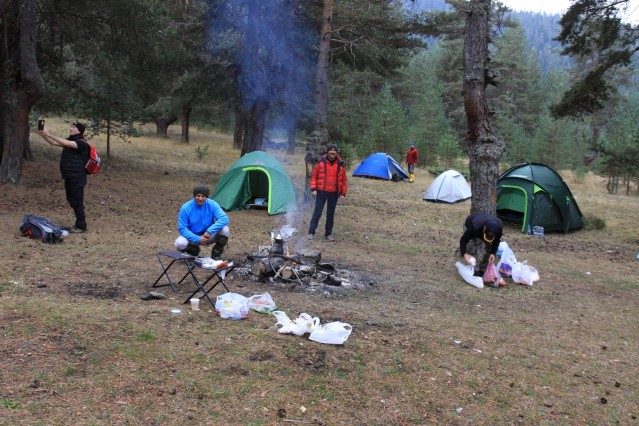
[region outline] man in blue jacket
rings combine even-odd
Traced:
[[[209,198],[209,189],[203,184],[198,184],[193,190],[193,199],[182,205],[178,217],[178,230],[180,235],[175,241],[174,245],[176,249],[195,256],[199,255],[200,247],[213,245],[210,258],[220,259],[228,240],[230,233],[228,217],[218,203]]]

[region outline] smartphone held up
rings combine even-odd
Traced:
[[[45,120],[43,119],[39,119],[37,124],[37,128],[39,131],[44,130],[45,124]]]

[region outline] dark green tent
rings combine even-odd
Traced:
[[[292,182],[276,158],[270,154],[262,151],[254,151],[245,155],[235,162],[221,178],[214,191],[212,197],[224,210],[237,210],[248,204],[256,206],[256,199],[260,200],[259,205],[267,208],[269,214],[273,215],[296,209],[296,195]]]
[[[526,232],[530,228],[541,225],[545,231],[566,232],[581,228],[583,224],[582,214],[570,190],[559,174],[548,166],[538,163],[524,163],[513,167],[502,173],[498,179],[497,198],[497,215],[504,221],[521,225],[522,232]]]

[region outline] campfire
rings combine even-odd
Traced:
[[[247,267],[252,275],[273,284],[278,283],[295,283],[306,286],[314,286],[325,285],[337,287],[342,286],[351,286],[352,282],[343,273],[339,273],[335,266],[331,263],[321,261],[321,252],[315,251],[292,253],[287,242],[292,236],[295,230],[284,226],[281,230],[270,232],[270,244],[258,246],[258,252],[247,254]]]

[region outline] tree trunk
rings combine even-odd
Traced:
[[[254,101],[254,103],[248,117],[248,126],[250,129],[249,137],[244,142],[241,152],[241,156],[242,156],[250,152],[262,150],[262,144],[265,127],[266,114],[268,110],[268,101],[264,98],[259,98]]]
[[[181,123],[182,125],[181,142],[188,144],[189,142],[189,135],[190,119],[191,113],[193,108],[191,103],[187,101],[182,107],[182,118]]]
[[[316,75],[315,100],[315,124],[314,129],[309,137],[305,159],[306,174],[305,181],[305,202],[311,201],[309,193],[311,172],[314,166],[319,160],[329,142],[329,135],[327,121],[328,99],[328,73],[329,57],[331,44],[332,16],[334,0],[324,0],[323,4],[322,21],[320,36]]]
[[[266,114],[269,106],[269,102],[265,94],[255,92],[251,86],[259,83],[249,78],[250,84],[244,84],[243,103],[243,112],[245,115],[245,136],[241,152],[241,156],[254,151],[261,150],[265,123]],[[255,56],[260,50],[261,46],[258,32],[260,25],[260,8],[261,2],[258,0],[250,0],[247,5],[247,21],[245,44],[245,49]],[[245,67],[252,67],[248,64],[244,64]]]
[[[177,116],[156,116],[151,119],[156,125],[156,136],[166,138],[168,137],[168,127],[176,121],[177,121]]]
[[[107,120],[106,138],[107,152],[107,157],[110,158],[110,146],[111,126],[111,122],[110,118],[108,119]]]
[[[468,122],[468,131],[466,135],[469,148],[469,166],[472,185],[471,212],[483,212],[496,213],[496,190],[499,173],[499,160],[502,156],[505,145],[504,141],[493,132],[492,126],[485,94],[486,87],[493,76],[487,65],[489,61],[488,43],[489,39],[489,13],[491,9],[491,0],[471,0],[466,23],[464,45],[464,106]]]
[[[295,135],[296,129],[296,124],[297,123],[293,122],[288,125],[287,132],[287,154],[292,155],[295,153],[296,145]],[[293,121],[295,120],[290,120]]]
[[[241,111],[235,111],[234,118],[235,116],[233,145],[233,149],[237,150],[241,150],[243,145],[244,127],[244,116]]]
[[[329,57],[331,42],[333,0],[324,0],[323,8],[321,32],[319,46],[319,50],[316,74],[315,101],[315,128],[313,133],[316,135],[315,143],[319,143],[319,146],[312,147],[314,151],[319,151],[321,146],[328,143],[327,119],[328,101],[328,73]]]
[[[31,108],[44,92],[44,85],[39,70],[36,58],[36,31],[35,0],[15,0],[9,4],[3,3],[4,13],[0,22],[0,62],[2,66],[0,70],[0,80],[2,97],[0,107],[3,147],[0,168],[0,175],[3,183],[19,184],[21,182],[24,151],[24,142],[29,137],[28,130],[28,119]]]
[[[30,127],[28,122],[27,120],[26,127],[24,130],[24,133],[25,137],[23,143],[23,159],[26,161],[34,161],[35,158],[31,149],[30,144],[29,134],[30,132]]]

